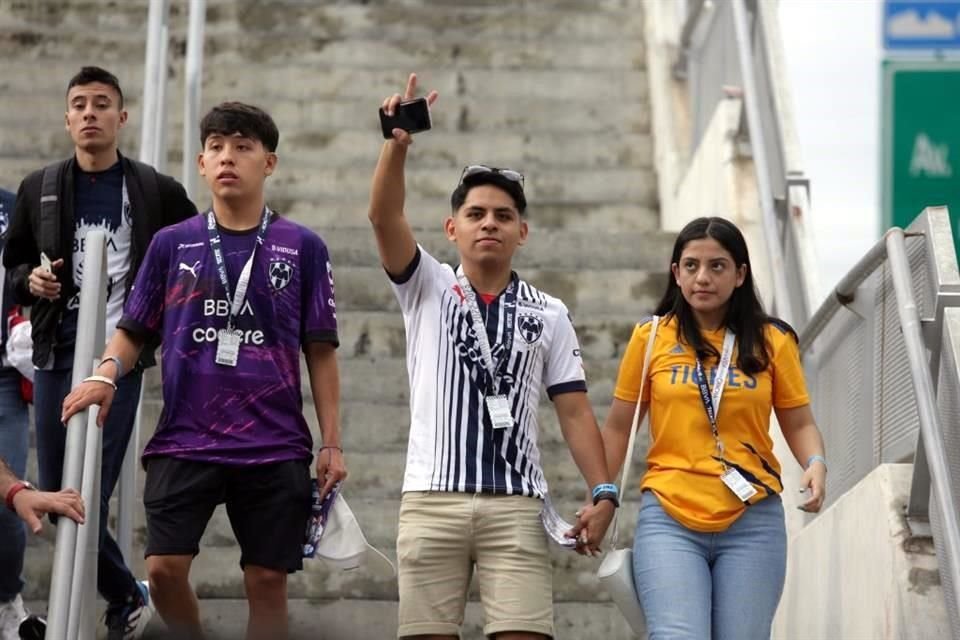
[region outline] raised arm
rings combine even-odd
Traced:
[[[416,242],[411,228],[404,214],[405,186],[405,162],[408,149],[413,140],[409,133],[401,129],[393,129],[393,139],[385,141],[374,174],[368,215],[374,229],[381,261],[389,275],[400,276],[412,262],[416,254]],[[382,107],[387,114],[392,115],[400,101],[415,98],[416,92],[417,74],[410,74],[404,95],[395,94],[384,100]],[[437,91],[431,91],[427,96],[428,105],[432,105],[436,101]]]

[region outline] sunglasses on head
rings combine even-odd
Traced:
[[[512,169],[504,168],[491,167],[483,165],[469,165],[463,169],[460,179],[460,183],[472,176],[487,173],[494,173],[500,175],[509,180],[518,183],[523,189],[524,185],[524,175]]]

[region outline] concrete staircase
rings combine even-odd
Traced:
[[[370,541],[393,558],[408,423],[403,324],[378,260],[366,213],[370,177],[381,142],[375,111],[383,96],[401,89],[408,71],[419,71],[422,86],[440,91],[432,132],[418,136],[409,161],[407,210],[420,242],[441,258],[456,259],[440,230],[449,195],[465,163],[480,162],[521,169],[527,176],[531,238],[518,257],[518,270],[537,286],[564,299],[573,313],[585,356],[592,400],[601,419],[609,404],[619,359],[635,321],[650,311],[663,284],[671,240],[659,234],[642,28],[643,0],[497,2],[492,0],[244,1],[209,0],[203,105],[234,98],[258,103],[272,112],[281,130],[279,172],[269,181],[269,201],[280,212],[319,231],[333,252],[341,326],[342,418],[350,477],[344,490]],[[14,189],[27,171],[70,153],[71,143],[62,128],[64,85],[81,64],[100,64],[117,73],[125,89],[130,118],[121,149],[136,155],[147,1],[143,0],[0,0],[0,55],[8,64],[0,79],[0,184]],[[377,581],[360,571],[339,574],[316,562],[290,579],[293,629],[308,637],[377,639],[395,636],[396,581]],[[192,576],[210,630],[224,637],[237,637],[246,620],[236,546],[224,512],[218,510],[206,533]],[[597,562],[554,550],[557,638],[629,638],[628,629],[593,578]],[[547,479],[570,517],[583,496],[582,482],[563,441],[552,409],[546,401],[540,416]],[[171,109],[168,174],[180,176],[180,117],[186,2],[173,0],[169,103]],[[28,597],[43,600],[48,587],[51,552],[48,540],[39,539],[28,549]],[[149,375],[143,424],[148,437],[160,412],[158,374]],[[483,614],[475,601],[468,608],[465,638],[479,638]],[[620,523],[627,540],[636,514],[628,506]],[[316,433],[315,416],[305,384],[306,414]],[[141,549],[144,532],[140,514],[135,536]],[[142,571],[138,548],[132,565]]]

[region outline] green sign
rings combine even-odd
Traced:
[[[892,226],[907,227],[926,206],[947,205],[950,209],[955,245],[960,248],[960,153],[960,62],[884,60],[883,65],[883,93],[881,141],[883,160],[881,179],[884,230]]]

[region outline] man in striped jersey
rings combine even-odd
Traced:
[[[547,491],[537,443],[537,411],[542,385],[554,403],[564,436],[588,485],[597,488],[594,505],[584,509],[574,535],[580,553],[596,553],[616,507],[616,488],[610,485],[599,432],[588,398],[578,342],[565,305],[519,278],[511,268],[513,252],[528,238],[522,175],[512,170],[473,165],[466,168],[451,198],[452,215],[443,223],[447,236],[459,249],[460,267],[442,265],[417,243],[404,214],[404,168],[411,135],[397,128],[383,147],[374,176],[369,213],[384,266],[399,301],[406,326],[411,422],[397,545],[399,568],[399,637],[457,638],[474,564],[486,617],[484,633],[502,640],[553,636],[552,570],[540,514]],[[415,97],[417,76],[411,74],[404,96],[395,95],[383,101],[383,110],[390,116],[402,100]],[[426,98],[431,105],[438,95],[432,91]]]

